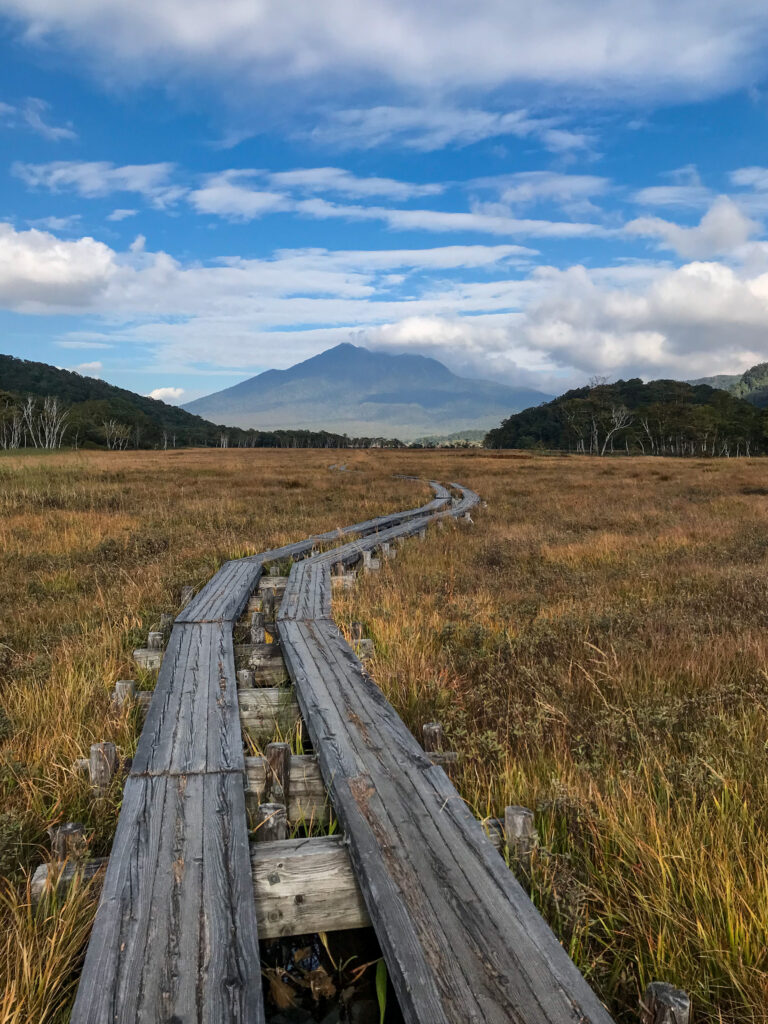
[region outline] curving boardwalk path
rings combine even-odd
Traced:
[[[295,558],[276,624],[282,650],[334,809],[343,826],[360,887],[407,1021],[425,1024],[514,1021],[547,1024],[581,1021],[608,1024],[610,1018],[515,880],[439,766],[435,768],[344,641],[331,618],[331,569],[336,563],[351,564],[380,544],[419,532],[432,520],[464,514],[479,498],[455,483],[458,501],[440,484],[431,484],[437,497],[425,506],[361,523],[252,557],[228,562],[184,609],[175,622],[125,790],[123,804],[72,1017],[72,1024],[260,1024],[264,1021],[259,950],[244,794],[247,782],[241,730],[232,632],[267,563]],[[317,555],[313,549],[354,535],[356,539]]]

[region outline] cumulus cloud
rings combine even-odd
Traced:
[[[169,404],[178,404],[185,392],[182,387],[164,386],[154,389],[146,396]]]
[[[66,242],[49,233],[0,225],[0,304],[7,309],[50,314],[75,311],[91,314],[83,329],[58,339],[64,347],[137,346],[154,350],[161,365],[178,369],[199,366],[287,365],[344,339],[395,350],[430,351],[458,371],[547,386],[547,381],[574,382],[595,374],[690,377],[712,372],[734,372],[763,359],[768,328],[768,253],[748,267],[695,259],[678,268],[647,262],[597,268],[529,268],[526,252],[514,245],[445,246],[419,250],[329,251],[321,249],[283,250],[269,259],[221,258],[207,265],[181,262],[164,253],[141,250],[118,252],[88,237]]]
[[[73,370],[85,376],[99,377],[104,365],[99,361],[92,361],[90,362],[85,362],[73,367]]]
[[[108,161],[57,161],[45,164],[33,164],[17,162],[12,165],[12,173],[32,188],[40,188],[55,192],[71,191],[85,198],[100,198],[119,192],[130,192],[143,195],[159,208],[165,207],[180,198],[187,190],[170,181],[176,165],[166,162],[149,164],[116,166]]]
[[[0,301],[6,308],[21,311],[36,311],[49,308],[89,307],[99,295],[103,295],[116,270],[115,255],[109,247],[88,237],[66,242],[47,232],[34,229],[17,232],[11,225],[0,223]]]
[[[1,0],[0,8],[20,25],[30,40],[48,39],[86,53],[114,73],[151,76],[209,71],[214,77],[231,76],[241,93],[245,83],[310,78],[332,84],[356,78],[362,72],[397,85],[435,90],[497,87],[509,82],[540,83],[647,95],[653,93],[676,97],[717,93],[741,84],[752,85],[763,67],[762,54],[768,16],[763,0],[709,0],[678,0],[673,6],[660,0],[612,0],[596,7],[583,1],[540,0],[533,15],[525,0],[480,0],[472,5],[419,3],[414,0],[366,0],[363,7],[352,0],[331,0],[323,5],[304,0],[288,5],[272,0],[254,4],[190,4],[184,0],[126,3],[122,0]]]
[[[624,229],[629,234],[659,239],[660,246],[676,251],[682,258],[695,259],[731,253],[744,244],[759,230],[760,225],[746,216],[737,204],[727,196],[720,196],[712,204],[697,226],[685,227],[658,217],[642,217],[629,222]]]

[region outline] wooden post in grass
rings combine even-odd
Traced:
[[[665,982],[653,982],[648,985],[640,1002],[641,1024],[689,1024],[691,1017],[691,1002],[687,993]]]
[[[505,807],[504,827],[507,843],[510,853],[519,859],[524,861],[530,857],[536,845],[538,838],[534,822],[534,814],[530,809],[520,806],[514,805]]]
[[[86,844],[84,834],[84,826],[76,822],[68,822],[63,824],[51,826],[47,829],[51,842],[51,852],[53,860],[60,863],[68,860],[73,861],[81,860],[86,852]]]
[[[441,724],[437,722],[428,722],[423,725],[422,732],[423,739],[422,742],[423,747],[426,752],[438,752],[443,750],[443,729]]]
[[[258,806],[257,823],[258,827],[255,834],[256,842],[263,842],[283,840],[287,838],[287,816],[285,804],[280,803],[265,803]]]
[[[278,563],[272,563],[269,568],[269,577],[276,577],[280,575],[280,567]]]
[[[115,744],[111,742],[100,742],[92,745],[90,749],[89,770],[91,788],[96,796],[101,797],[105,796],[109,791],[111,779],[117,769],[117,753]]]
[[[389,559],[394,557],[394,550],[389,542],[382,542],[381,547],[381,551],[383,559]]]
[[[188,585],[181,587],[180,598],[180,602],[181,608],[185,608],[189,604],[195,594],[194,587]]]
[[[418,532],[418,539],[422,542],[426,541],[426,527],[422,527]]]
[[[282,742],[273,742],[268,744],[265,751],[267,764],[265,792],[265,801],[271,803],[279,803],[287,807],[289,803],[289,784],[291,757],[291,751],[290,744]]]
[[[170,632],[174,622],[174,614],[165,612],[160,614],[159,622],[160,630],[165,633]]]
[[[262,611],[266,621],[274,622],[275,608],[276,603],[274,590],[266,590],[262,597]]]
[[[350,629],[350,635],[353,643],[357,643],[363,639],[363,624],[360,622],[352,622]]]
[[[113,697],[114,702],[117,707],[121,708],[125,705],[135,700],[136,694],[136,684],[135,680],[129,679],[124,680],[119,680],[116,682]]]
[[[147,645],[147,649],[152,650],[162,650],[165,645],[165,637],[163,631],[150,631],[148,634]]]

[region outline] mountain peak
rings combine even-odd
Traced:
[[[514,411],[545,401],[549,397],[535,390],[458,377],[436,359],[418,354],[390,354],[343,342],[284,370],[269,370],[222,391],[187,404],[185,409],[237,426],[273,429],[284,423],[315,429],[335,430],[353,435],[369,434],[410,438],[428,433],[448,433],[461,429],[487,429]]]

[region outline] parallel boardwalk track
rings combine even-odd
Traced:
[[[239,714],[232,631],[267,564],[295,559],[277,620],[280,644],[331,801],[344,829],[357,878],[407,1022],[430,1024],[491,1021],[608,1023],[610,1018],[504,864],[440,767],[434,767],[343,640],[331,617],[331,567],[356,563],[364,552],[423,530],[430,521],[466,513],[479,500],[472,492],[453,484],[461,499],[434,482],[435,499],[423,507],[382,517],[224,565],[176,618],[129,777],[72,1017],[72,1024],[260,1024],[264,1021],[258,937],[244,792],[248,782]],[[315,548],[355,535],[356,539],[315,555]]]

